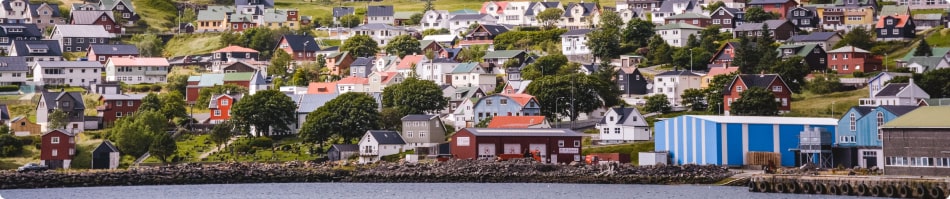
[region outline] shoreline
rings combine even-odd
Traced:
[[[161,167],[103,171],[90,170],[18,173],[14,171],[0,172],[1,189],[23,189],[46,188],[116,186],[219,184],[278,183],[335,182],[360,183],[563,183],[586,184],[648,184],[663,185],[686,184],[712,184],[729,177],[731,173],[723,167],[690,165],[678,166],[648,166],[642,167],[616,164],[612,165],[564,165],[542,164],[525,160],[513,160],[502,162],[467,160],[454,160],[445,162],[410,164],[396,163],[383,163],[372,165],[341,166],[303,162],[293,162],[274,164],[252,163],[227,163],[210,165],[188,164]]]

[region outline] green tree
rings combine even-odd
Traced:
[[[377,110],[378,106],[374,98],[364,93],[352,92],[347,92],[331,100],[313,112],[309,113],[304,123],[299,132],[302,139],[308,142],[322,144],[329,139],[330,136],[336,135],[342,138],[344,143],[350,143],[354,138],[358,138],[367,131],[379,128],[380,115]]]
[[[707,70],[707,64],[711,58],[712,54],[699,47],[694,48],[680,48],[675,51],[672,56],[673,61],[672,62],[675,67],[683,69],[696,70]]]
[[[762,58],[761,53],[756,49],[755,45],[752,45],[747,37],[739,37],[739,47],[734,48],[734,55],[732,64],[738,67],[740,72],[745,74],[749,74],[756,73],[756,68],[759,64],[759,60]]]
[[[825,74],[823,75],[816,75],[806,86],[808,90],[815,94],[825,94],[829,93],[836,92],[841,89],[841,84],[839,79],[836,75],[830,74]]]
[[[867,50],[867,49],[871,49],[874,45],[874,37],[871,31],[862,26],[857,26],[847,33],[842,38],[831,50],[850,45],[855,47]]]
[[[160,113],[152,111],[147,111],[143,112],[138,112],[130,117],[125,117],[118,120],[110,133],[115,141],[118,148],[123,154],[127,154],[135,157],[139,157],[148,152],[155,135],[160,134],[165,130],[167,118],[164,118]]]
[[[258,91],[256,94],[244,97],[234,105],[231,110],[232,114],[232,121],[241,129],[249,129],[253,126],[257,135],[263,135],[280,134],[291,131],[290,125],[294,124],[296,120],[296,103],[288,96],[277,90]],[[242,131],[247,132],[247,130]]]
[[[758,72],[762,72],[769,69],[775,65],[776,61],[779,56],[776,44],[775,46],[775,41],[770,33],[769,28],[767,24],[763,23],[762,28],[763,33],[761,37],[757,38],[756,42],[756,52],[760,57],[757,64],[755,69],[752,73]]]
[[[164,45],[163,41],[155,34],[137,34],[132,36],[130,40],[131,44],[136,46],[139,51],[140,55],[146,57],[153,57],[162,56]]]
[[[219,40],[219,44],[222,46],[238,45],[242,45],[241,41],[240,43],[240,38],[239,33],[235,33],[232,31],[228,30],[221,34],[221,36]]]
[[[778,15],[774,13],[765,11],[760,7],[751,7],[746,10],[745,18],[746,22],[751,23],[759,23],[763,22],[767,20],[778,19]]]
[[[275,52],[266,71],[269,75],[273,75],[278,77],[282,77],[287,75],[287,71],[292,61],[293,61],[291,55],[282,50],[279,50]]]
[[[0,135],[9,134],[11,133],[10,128],[6,125],[4,124],[0,124]]]
[[[461,50],[458,55],[458,59],[462,60],[462,62],[481,62],[483,57],[486,53],[487,47],[487,45],[474,45]]]
[[[161,103],[161,107],[160,112],[162,115],[170,120],[174,118],[183,118],[188,117],[187,112],[185,106],[184,96],[180,93],[176,91],[171,91],[159,96]]]
[[[919,79],[920,81],[914,83],[917,84],[933,98],[944,98],[950,96],[950,69],[946,68],[942,68],[940,69],[932,70],[924,73]],[[916,76],[914,79],[917,80]]]
[[[568,64],[568,60],[566,56],[561,54],[550,54],[552,55],[547,55],[537,58],[535,62],[527,65],[522,71],[521,78],[528,80],[533,80],[543,76],[556,75],[560,69]]]
[[[722,28],[720,25],[710,25],[700,32],[700,36],[701,40],[699,45],[703,50],[712,54],[716,52],[720,46],[719,41],[723,40],[725,39],[721,37],[723,33],[719,30]]]
[[[623,23],[621,17],[614,12],[604,12],[601,16],[600,22],[597,29],[588,33],[588,39],[587,44],[591,52],[591,54],[600,59],[607,60],[616,57],[620,54],[620,32],[621,34],[620,27]]]
[[[409,20],[404,22],[403,25],[419,25],[423,17],[423,13],[415,13],[411,15]]]
[[[307,70],[300,68],[298,68],[294,73],[291,80],[292,84],[296,86],[306,86],[310,83],[307,77]]]
[[[623,103],[620,98],[621,94],[618,84],[616,84],[613,78],[619,76],[619,71],[616,67],[611,64],[609,60],[602,60],[599,67],[597,71],[593,72],[592,74],[598,81],[598,93],[603,102],[603,107],[613,107],[619,105]],[[572,70],[576,72],[576,69]]]
[[[396,108],[402,115],[415,114],[431,114],[445,109],[448,105],[448,98],[443,97],[441,88],[431,80],[422,80],[415,78],[408,78],[401,83],[388,86],[383,90],[382,98],[382,104],[384,108]]]
[[[775,100],[775,97],[771,91],[760,87],[753,87],[746,90],[740,94],[740,98],[731,103],[731,112],[737,115],[760,116],[773,116],[778,115],[779,110],[778,109],[780,103]]]
[[[386,130],[401,131],[401,125],[402,123],[401,118],[405,116],[405,115],[395,108],[389,107],[383,108],[380,112],[380,120],[379,124],[381,129]]]
[[[351,28],[359,26],[362,20],[362,17],[355,15],[350,14],[352,15],[347,15],[340,17],[339,22],[341,26],[347,28]]]
[[[714,76],[709,83],[709,87],[704,90],[707,107],[707,112],[720,114],[724,108],[723,97],[723,90],[730,85],[735,78],[738,74],[737,71],[729,74],[722,74]]]
[[[804,63],[803,59],[799,56],[794,56],[779,61],[771,67],[771,72],[774,73],[779,74],[788,86],[791,91],[795,93],[801,93],[802,87],[805,82],[805,77],[809,74],[811,70],[809,66]]]
[[[23,146],[22,142],[17,139],[14,135],[7,133],[3,134],[0,134],[0,157],[13,157],[21,154],[23,150]]]
[[[705,97],[705,92],[700,89],[686,89],[681,96],[684,106],[689,107],[690,111],[702,110],[706,110]]]
[[[367,35],[356,35],[346,40],[340,48],[341,51],[345,51],[357,57],[370,57],[375,56],[379,49],[377,42]]]
[[[623,30],[621,39],[623,44],[634,47],[642,47],[648,45],[648,41],[652,38],[655,33],[654,31],[655,25],[651,22],[643,20],[639,18],[633,18],[628,22]]]
[[[921,40],[913,55],[916,56],[933,56],[933,54],[931,46],[927,43],[926,39],[921,39]]]
[[[672,53],[673,55],[672,47],[667,44],[659,35],[654,35],[650,40],[648,44],[649,52],[647,57],[650,62],[654,65],[663,64],[667,64],[672,62]]]
[[[556,118],[556,116],[567,116],[574,121],[580,113],[587,113],[604,106],[603,98],[616,96],[600,96],[601,90],[608,89],[608,84],[601,81],[594,76],[574,73],[576,74],[565,75],[547,76],[537,78],[526,88],[526,92],[534,95],[541,107],[546,107],[540,112],[548,118]],[[572,106],[575,111],[571,112]]]
[[[222,94],[232,94],[237,93],[248,94],[248,89],[244,87],[238,85],[232,84],[225,84],[223,85],[216,85],[212,87],[199,89],[199,96],[196,100],[197,106],[201,107],[206,108],[209,103],[212,96]]]
[[[137,111],[141,112],[142,111],[160,111],[162,105],[160,100],[157,94],[153,93],[149,93],[141,99],[141,103]]]
[[[49,130],[50,129],[60,129],[64,128],[68,125],[69,121],[68,114],[60,109],[56,109],[48,115]]]
[[[556,25],[560,20],[564,12],[564,10],[557,8],[548,8],[543,11],[537,14],[537,20],[541,22],[544,26],[546,28],[551,28],[556,27]]]
[[[668,98],[665,94],[655,94],[646,98],[646,103],[643,108],[645,112],[652,113],[658,112],[661,113],[667,113],[671,111],[671,107]]]
[[[440,29],[427,29],[422,32],[423,37],[424,36],[435,35],[450,34],[450,32],[448,29],[442,28]]]
[[[686,46],[684,48],[690,49],[693,48],[698,47],[702,44],[696,36],[696,34],[690,34],[686,42]]]
[[[169,75],[167,79],[167,83],[165,87],[167,91],[177,91],[180,93],[186,93],[188,75],[180,74],[172,74],[174,75]]]
[[[710,12],[710,13],[720,8],[720,7],[724,7],[726,6],[724,2],[722,1],[716,1],[716,2],[703,7],[703,10]]]
[[[407,55],[413,54],[417,54],[421,53],[420,42],[410,35],[401,35],[393,38],[385,48],[385,51],[390,54],[394,54],[402,58]]]
[[[220,146],[228,141],[234,134],[234,125],[229,121],[225,121],[214,126],[210,133],[209,137],[216,147],[220,147]]]
[[[477,128],[487,128],[489,124],[490,124],[493,118],[494,117],[490,116],[486,118],[479,121],[474,127]]]
[[[178,148],[176,143],[169,133],[158,133],[153,136],[153,140],[149,146],[149,154],[155,157],[164,163],[168,163],[171,161],[170,157],[177,153]]]

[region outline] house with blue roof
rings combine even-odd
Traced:
[[[855,166],[859,166],[863,168],[878,167],[882,167],[884,163],[882,148],[882,140],[879,127],[886,123],[918,108],[918,106],[912,105],[884,105],[876,107],[860,106],[855,106],[848,110],[838,121],[835,138],[833,152],[836,165],[840,164],[846,168],[851,168]]]

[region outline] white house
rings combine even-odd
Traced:
[[[106,61],[106,81],[120,81],[129,84],[152,83],[166,83],[166,77],[170,69],[170,65],[166,58],[156,57],[113,57]]]
[[[586,44],[587,40],[587,34],[593,30],[589,29],[574,29],[567,32],[561,35],[562,48],[561,50],[562,54],[570,56],[571,55],[588,55],[591,53],[590,50]]]
[[[446,85],[449,81],[445,78],[451,77],[450,75],[454,70],[459,63],[452,59],[438,58],[431,60],[424,58],[417,65],[415,69],[415,74],[418,75],[418,78],[424,80],[429,80],[434,82],[438,85]]]
[[[703,28],[689,24],[683,23],[671,23],[662,26],[656,27],[655,30],[656,34],[661,36],[670,46],[678,47],[682,47],[686,45],[689,35],[694,35],[699,36],[699,32],[703,30]]]
[[[452,79],[451,81],[453,86],[458,87],[465,87],[476,86],[484,90],[493,90],[496,85],[496,76],[492,74],[487,71],[476,62],[470,62],[458,64],[455,68],[451,73]]]
[[[395,14],[394,9],[392,5],[374,5],[370,6],[367,6],[365,20],[366,24],[379,24],[394,25],[395,21]]]
[[[923,99],[929,99],[930,95],[913,82],[915,81],[911,77],[908,83],[889,83],[878,91],[876,94],[869,96],[869,98],[863,98],[859,99],[859,106],[870,106],[893,105],[909,105],[913,106],[918,105],[919,101]]]
[[[449,26],[448,28],[451,33],[455,36],[464,36],[464,33],[468,31],[469,27],[473,24],[477,24],[494,25],[497,23],[497,19],[489,15],[483,14],[461,14],[459,15],[454,15],[450,17],[448,22]]]
[[[904,73],[886,72],[882,72],[877,75],[869,79],[868,80],[867,85],[869,92],[869,96],[873,96],[885,86],[887,82],[893,79],[893,78],[901,76],[910,78],[913,75],[910,73]]]
[[[648,20],[647,17],[649,13],[649,10],[645,10],[642,8],[632,8],[622,9],[618,8],[617,13],[621,18],[625,24],[635,18],[638,18],[645,21]]]
[[[482,7],[481,8],[479,13],[482,14],[490,15],[493,19],[498,19],[502,16],[504,16],[504,9],[508,2],[504,1],[497,2],[495,1],[487,1],[489,2],[484,2]]]
[[[394,131],[370,130],[359,140],[359,163],[363,164],[368,163],[372,163],[377,161],[384,156],[396,154],[403,152],[403,148],[406,144],[406,143],[398,132]]]
[[[366,24],[356,27],[352,28],[350,32],[350,36],[361,35],[368,35],[376,41],[379,47],[383,47],[388,44],[390,40],[397,36],[409,34],[405,28],[400,27],[396,27],[386,24]]]
[[[423,17],[420,21],[421,27],[422,25],[422,30],[437,29],[449,29],[449,24],[448,26],[450,16],[448,10],[431,10],[424,12]]]
[[[33,80],[40,85],[60,85],[64,84],[72,86],[85,86],[96,83],[101,82],[101,73],[104,68],[102,64],[96,61],[37,61],[32,65],[34,75]]]
[[[917,73],[923,73],[928,71],[950,67],[950,63],[942,56],[938,56],[936,57],[915,57],[911,58],[905,63],[905,67],[909,68],[912,72]]]
[[[654,90],[653,94],[665,94],[670,102],[671,107],[682,107],[681,101],[682,101],[681,95],[688,89],[699,89],[701,84],[701,76],[689,71],[670,71],[655,75],[653,83]]]
[[[0,85],[19,85],[24,84],[27,80],[26,76],[29,70],[29,66],[25,61],[24,57],[0,57]]]
[[[665,18],[679,14],[682,14],[688,12],[699,13],[703,13],[701,6],[697,5],[696,0],[667,0],[662,3],[660,8],[652,13],[652,22],[656,24],[665,24]]]
[[[606,113],[599,123],[596,124],[596,129],[600,130],[600,138],[599,143],[603,144],[614,143],[620,143],[651,140],[652,138],[649,126],[646,121],[637,108],[612,108]]]
[[[502,11],[502,15],[497,18],[498,19],[497,24],[517,26],[530,25],[525,23],[527,16],[525,16],[526,11],[530,8],[532,2],[528,1],[506,1],[507,5],[505,7]]]

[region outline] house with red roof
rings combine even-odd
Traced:
[[[540,105],[534,96],[526,94],[494,94],[496,95],[487,96],[479,99],[473,107],[474,111],[474,118],[473,122],[477,124],[482,120],[498,116],[540,116]]]
[[[341,75],[349,74],[349,68],[352,63],[357,59],[348,52],[337,52],[329,55],[325,57],[325,65],[330,71],[330,75]]]
[[[714,78],[719,75],[723,75],[733,73],[738,71],[738,67],[731,67],[727,68],[717,67],[713,67],[715,68],[710,68],[708,73],[704,76],[703,76],[701,81],[700,87],[704,89],[709,87],[709,85]]]
[[[418,55],[414,54],[412,55],[408,55],[404,56],[398,64],[397,67],[397,72],[401,73],[403,76],[408,77],[413,71],[413,67],[414,67],[418,66],[420,62],[424,59],[425,59],[425,55]]]
[[[336,92],[337,86],[337,82],[311,82],[308,86],[307,90],[307,94],[334,94],[338,92]]]
[[[488,128],[551,128],[551,125],[546,121],[544,116],[494,116],[488,125]]]
[[[336,81],[337,88],[337,92],[341,94],[348,92],[367,92],[366,86],[369,84],[368,78],[357,77],[353,76],[350,76]]]
[[[400,73],[396,72],[375,72],[370,75],[368,79],[369,83],[368,85],[367,92],[382,92],[385,87],[403,82],[407,78]]]
[[[166,83],[166,77],[170,69],[170,65],[166,58],[158,57],[111,57],[106,62],[106,81],[119,81],[127,84],[156,83]]]
[[[916,26],[911,15],[890,15],[880,16],[876,26],[877,40],[879,41],[902,40],[900,41],[909,40],[913,40],[916,36]]]
[[[504,12],[507,7],[508,3],[507,1],[487,1],[489,2],[484,2],[480,10],[479,11],[480,14],[486,14],[491,16],[497,19],[504,15]]]
[[[260,52],[256,50],[234,45],[233,45],[214,51],[212,61],[216,65],[220,65],[223,63],[227,63],[239,61],[244,60],[259,60],[259,56]]]
[[[734,59],[735,55],[735,49],[740,46],[740,42],[728,42],[721,46],[712,57],[708,66],[708,68],[727,67],[736,67],[732,63]]]

